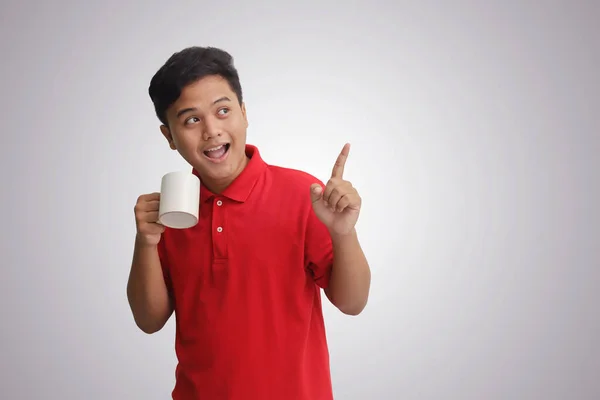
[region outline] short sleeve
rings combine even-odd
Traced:
[[[331,237],[327,228],[318,218],[310,204],[310,208],[306,226],[305,247],[305,260],[307,267],[313,275],[316,284],[325,290],[328,286],[333,264],[333,247]]]
[[[157,246],[158,254],[166,286],[169,293],[172,297],[173,290],[172,292],[172,281],[170,275],[170,267],[167,250],[165,232],[162,235],[160,240]]]

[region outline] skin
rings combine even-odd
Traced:
[[[161,125],[160,129],[172,150],[177,150],[184,159],[197,170],[204,185],[214,193],[220,193],[242,172],[248,161],[245,151],[247,120],[245,105],[241,104],[225,79],[219,76],[209,76],[185,87],[177,101],[167,109],[167,125]],[[139,196],[134,209],[137,229],[132,264],[127,286],[128,300],[137,326],[143,331],[149,334],[160,331],[173,313],[173,303],[165,283],[157,249],[164,226],[157,223],[160,200],[160,193],[151,193]],[[214,163],[205,156],[204,151],[224,143],[230,144],[227,157],[223,162]]]
[[[197,170],[204,186],[215,194],[219,194],[236,179],[248,163],[245,151],[248,122],[245,105],[240,102],[226,80],[219,76],[208,76],[183,88],[180,98],[167,111],[167,124],[159,127],[172,150],[176,150],[192,166]],[[311,196],[314,212],[329,230],[333,242],[334,262],[329,285],[325,292],[330,301],[341,311],[348,315],[359,315],[367,304],[371,278],[370,269],[357,237],[355,226],[361,209],[361,198],[350,182],[344,179],[343,173],[350,146],[346,143],[335,163],[324,191],[317,182],[307,189],[307,196]],[[173,303],[165,284],[158,254],[157,245],[165,228],[157,222],[160,199],[160,193],[152,193],[139,196],[134,209],[136,224],[136,234],[133,258],[127,288],[128,299],[137,326],[148,334],[160,331],[173,313]],[[223,162],[216,163],[209,160],[203,152],[225,143],[229,144],[228,154]]]
[[[371,280],[371,274],[369,265],[358,239],[355,227],[359,217],[362,200],[358,192],[349,181],[345,180],[343,176],[345,164],[349,154],[350,144],[346,143],[334,164],[331,176],[323,191],[319,184],[312,184],[310,190],[314,213],[328,229],[332,239],[334,255],[334,263],[328,288],[324,291],[328,298],[339,310],[348,315],[357,315],[361,313],[367,304]]]
[[[242,172],[248,161],[245,151],[246,139],[246,132],[248,125],[245,105],[240,103],[235,93],[231,89],[225,79],[219,76],[208,76],[183,88],[180,98],[167,110],[168,126],[162,124],[160,128],[172,149],[178,151],[184,159],[198,171],[203,184],[214,193],[220,193]],[[223,143],[229,143],[230,147],[225,161],[217,164],[212,162],[204,155],[204,151]]]

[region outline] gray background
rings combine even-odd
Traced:
[[[365,199],[358,230],[373,271],[372,295],[366,311],[357,318],[343,316],[325,304],[336,399],[600,399],[599,224],[600,79],[600,6],[592,1],[430,2],[318,2],[289,5],[273,2],[119,2],[115,1],[3,2],[0,10],[1,72],[1,262],[0,399],[167,399],[173,387],[175,365],[173,320],[158,334],[147,336],[134,326],[125,293],[134,236],[133,208],[137,195],[158,190],[163,173],[187,167],[161,136],[146,90],[151,76],[170,54],[188,45],[215,45],[232,52],[240,72],[250,120],[249,142],[258,145],[267,162],[305,170],[325,180],[345,141],[353,143],[346,173]]]

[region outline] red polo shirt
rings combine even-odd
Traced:
[[[330,375],[329,356],[321,304],[321,289],[327,286],[333,260],[332,242],[326,228],[314,215],[310,197],[310,185],[321,181],[305,172],[265,164],[255,146],[246,145],[246,153],[251,159],[242,173],[221,195],[215,195],[202,186],[199,224],[186,230],[166,229],[158,246],[165,279],[174,300],[176,320],[176,337],[175,348],[178,361],[173,399],[181,400],[333,400]]]

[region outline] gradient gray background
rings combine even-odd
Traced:
[[[358,230],[373,271],[372,294],[366,311],[357,318],[343,316],[327,303],[325,309],[336,399],[544,399],[600,399],[600,255],[599,183],[600,115],[600,6],[592,1],[508,2],[317,2],[283,6],[273,2],[130,2],[119,6],[117,0],[97,2],[3,2],[0,12],[1,49],[2,181],[0,399],[168,399],[174,383],[174,320],[160,333],[148,337],[135,327],[125,295],[135,230],[133,208],[137,195],[158,190],[163,173],[187,167],[161,136],[146,90],[152,74],[175,51],[189,45],[215,45],[232,52],[239,68],[250,120],[249,142],[258,145],[268,163],[303,169],[325,180],[344,141],[353,143],[345,175],[362,193],[364,204]]]

